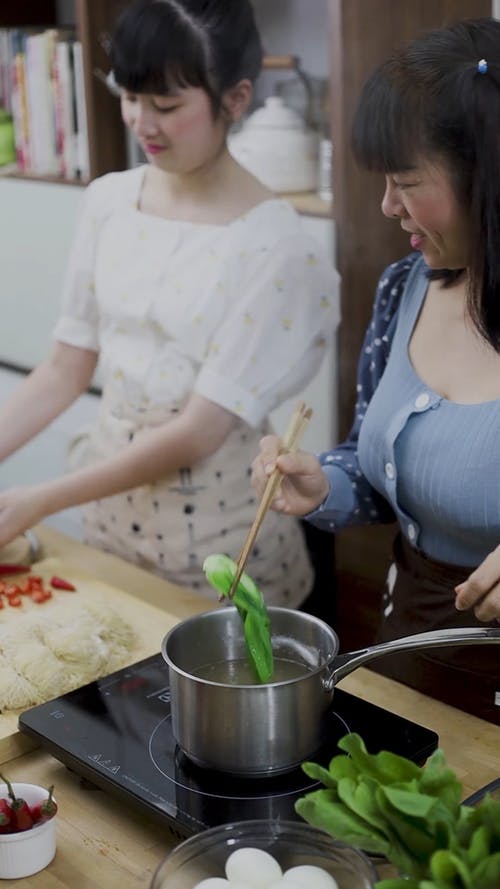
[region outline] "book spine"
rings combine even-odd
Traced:
[[[56,44],[54,71],[57,146],[61,166],[61,172],[64,177],[70,179],[77,175],[76,158],[76,135],[74,113],[74,99],[73,80],[70,59],[70,44],[66,41],[61,41]]]
[[[19,31],[11,31],[11,75],[10,79],[11,85],[11,107],[13,116],[17,164],[20,172],[29,172],[31,168],[30,133],[30,123],[26,79],[26,57],[25,53],[26,37],[24,33]]]
[[[41,173],[41,167],[39,153],[40,149],[39,124],[39,109],[36,58],[37,51],[35,35],[27,35],[25,41],[24,66],[29,127],[29,157],[30,161],[28,171],[35,174]]]
[[[24,73],[26,101],[29,123],[29,140],[30,172],[39,175],[60,175],[60,161],[58,156],[56,140],[56,123],[54,73],[54,63],[56,31],[52,29],[36,33],[28,33],[25,37],[25,50]]]
[[[12,67],[13,57],[11,47],[11,39],[10,30],[6,28],[0,28],[0,106],[8,112],[12,114]]]
[[[76,121],[77,137],[77,166],[80,177],[85,180],[90,179],[90,171],[88,137],[87,114],[86,110],[84,80],[82,49],[82,45],[80,41],[75,41],[72,46],[75,90]]]
[[[37,118],[38,126],[37,133],[38,143],[37,147],[38,171],[41,175],[56,175],[60,173],[60,165],[57,154],[56,146],[54,90],[53,77],[53,58],[55,47],[55,30],[47,30],[34,37],[34,72],[37,100]]]
[[[47,143],[47,154],[48,164],[54,172],[60,175],[62,174],[62,159],[58,148],[56,126],[56,50],[58,35],[57,29],[51,29],[45,33],[45,49],[44,62],[46,74],[45,85],[46,113]]]

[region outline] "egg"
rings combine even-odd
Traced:
[[[291,879],[287,880],[283,877],[277,882],[272,884],[268,889],[303,889],[304,885],[301,881],[301,883],[296,882]],[[315,887],[310,887],[310,889],[315,889]]]
[[[228,889],[229,883],[226,879],[217,877],[215,878],[207,878],[196,884],[192,889]]]
[[[225,869],[226,875],[232,886],[233,881],[243,883],[250,879],[252,889],[266,889],[282,877],[282,869],[274,857],[264,850],[249,847],[239,849],[230,854],[226,862]],[[208,887],[208,889],[217,889],[217,887]]]
[[[288,869],[283,875],[283,885],[284,889],[288,889],[288,885],[292,889],[296,889],[296,884],[304,889],[311,889],[312,886],[315,889],[338,889],[338,885],[335,879],[322,868],[312,865],[300,865]]]

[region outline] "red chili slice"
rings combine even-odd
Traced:
[[[20,596],[18,595],[11,595],[7,597],[9,606],[14,607],[18,607],[22,605],[22,600]]]
[[[41,604],[48,600],[48,599],[52,598],[52,594],[50,590],[44,590],[40,589],[38,590],[34,590],[30,593],[30,597],[32,601],[36,604]]]
[[[72,583],[68,581],[63,578],[57,576],[53,576],[50,581],[51,586],[58,589],[69,591],[76,591],[76,587]]]

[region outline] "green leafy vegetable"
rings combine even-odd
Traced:
[[[475,809],[461,805],[462,787],[455,774],[447,765],[442,750],[437,750],[423,767],[387,751],[369,755],[360,735],[348,734],[337,745],[346,753],[333,757],[327,769],[314,763],[303,763],[303,771],[323,784],[325,789],[316,790],[298,800],[295,807],[301,817],[339,839],[370,852],[383,855],[399,869],[402,877],[378,881],[376,889],[500,889],[500,802],[487,795]]]
[[[232,600],[238,611],[243,622],[244,636],[249,657],[260,682],[265,683],[271,679],[273,672],[273,659],[270,629],[270,621],[262,594],[248,574],[243,573]],[[227,597],[231,588],[237,569],[236,563],[226,555],[214,554],[207,557],[204,562],[203,569],[209,583],[223,596]]]

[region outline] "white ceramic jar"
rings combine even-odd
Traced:
[[[266,186],[276,193],[314,191],[317,186],[318,145],[318,134],[313,130],[307,128],[299,115],[285,104],[280,96],[272,96],[266,99],[264,106],[256,110],[247,120],[240,131],[230,135],[228,142],[231,154]]]

